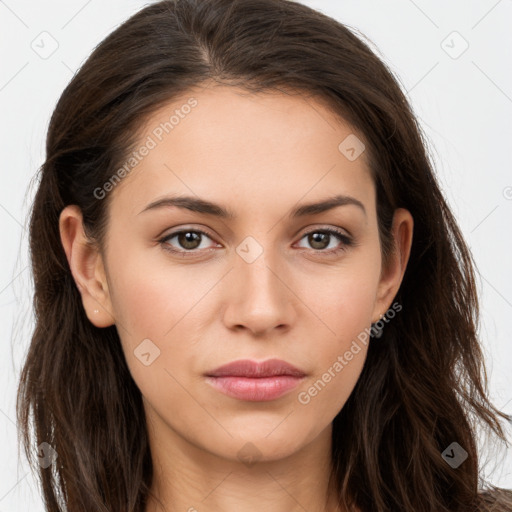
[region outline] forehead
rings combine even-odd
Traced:
[[[272,92],[253,94],[239,88],[224,86],[215,86],[192,90],[162,107],[146,120],[140,131],[131,163],[128,156],[124,167],[130,170],[112,192],[113,208],[127,208],[134,214],[138,213],[147,203],[167,193],[195,195],[217,202],[230,202],[233,212],[242,209],[274,211],[279,204],[294,204],[303,199],[307,202],[336,193],[355,195],[362,201],[371,204],[374,196],[373,183],[366,161],[362,135],[356,134],[351,126],[343,121],[322,101],[301,95]],[[362,152],[357,159],[347,158],[347,144]]]

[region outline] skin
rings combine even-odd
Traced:
[[[104,254],[87,244],[78,207],[66,206],[60,217],[61,239],[89,320],[98,328],[116,324],[130,371],[143,396],[155,474],[153,490],[169,511],[337,511],[333,490],[328,486],[332,421],[347,400],[360,375],[368,347],[360,343],[361,349],[307,405],[298,402],[298,393],[307,391],[350,347],[353,341],[391,307],[405,272],[412,242],[413,220],[408,210],[396,209],[393,226],[397,249],[386,269],[382,266],[377,224],[375,187],[364,154],[350,162],[337,147],[354,130],[331,112],[320,100],[281,93],[250,94],[238,88],[220,86],[195,90],[160,109],[142,128],[141,145],[156,127],[193,96],[199,103],[111,192],[107,245]],[[228,397],[205,383],[204,373],[228,362],[244,358],[260,361],[275,357],[289,362],[308,374],[297,389],[270,402],[250,402]],[[222,205],[236,213],[233,221],[172,206],[141,212],[150,202],[171,194],[193,195]],[[351,195],[363,203],[366,213],[353,204],[306,217],[291,219],[287,216],[293,207],[330,198],[335,193]],[[164,245],[187,252],[177,236],[160,244],[157,240],[180,229],[209,231],[185,257],[164,251]],[[304,234],[337,227],[356,241],[349,247],[332,234],[322,245]],[[235,251],[249,235],[255,239],[264,252],[250,264]],[[160,355],[146,367],[133,352],[145,338],[160,349]],[[248,464],[238,453],[248,443],[253,443],[256,463]],[[146,512],[163,510],[151,499]],[[346,247],[337,254],[325,255],[325,250]]]

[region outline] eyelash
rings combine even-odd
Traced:
[[[303,234],[300,240],[313,233],[326,233],[330,235],[333,235],[341,241],[343,245],[339,248],[327,250],[319,250],[311,249],[315,252],[325,255],[336,255],[345,251],[350,247],[355,245],[354,240],[339,230],[332,228],[319,229],[317,228]],[[171,239],[180,234],[189,232],[198,233],[212,239],[212,236],[208,233],[199,229],[181,229],[183,230],[176,231],[158,240],[164,250],[173,254],[179,254],[185,257],[191,257],[187,255],[199,252],[197,249],[191,250],[181,250],[173,249],[167,242]]]

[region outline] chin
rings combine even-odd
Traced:
[[[305,438],[305,433],[296,430],[286,429],[278,432],[279,427],[273,431],[266,429],[258,429],[255,425],[253,428],[240,430],[244,434],[234,436],[225,443],[221,443],[210,446],[211,452],[234,461],[240,461],[249,466],[257,462],[268,462],[280,460],[290,456],[299,451],[312,440]]]

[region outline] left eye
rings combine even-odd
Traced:
[[[301,239],[307,238],[308,243],[315,249],[322,252],[336,252],[345,249],[345,246],[350,246],[352,243],[352,239],[340,231],[333,229],[317,229],[306,233],[305,233]],[[338,243],[342,241],[342,247],[337,247],[329,247],[329,243],[333,237],[338,238]]]

